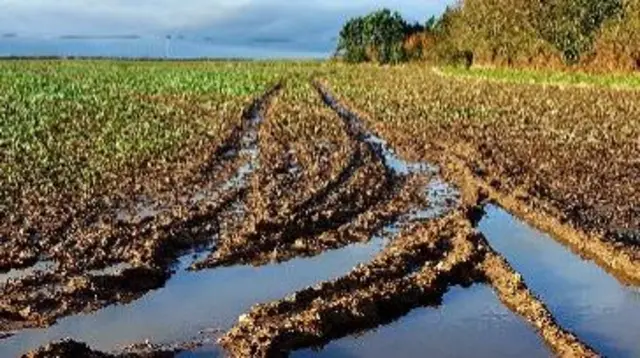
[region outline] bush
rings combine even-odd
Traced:
[[[593,44],[595,36],[602,25],[606,20],[619,15],[622,10],[621,0],[551,0],[540,7],[536,19],[536,25],[541,37],[553,45],[562,52],[566,62],[570,64],[578,63],[582,55],[590,50]]]
[[[623,3],[623,11],[618,15],[604,23],[602,29],[598,32],[593,50],[589,57],[584,61],[587,66],[591,68],[610,71],[613,70],[627,70],[640,71],[640,0],[630,0]]]

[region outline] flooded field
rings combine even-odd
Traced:
[[[576,209],[570,214],[562,195],[573,196],[573,204],[590,202],[583,195],[613,177],[597,177],[592,187],[571,188],[559,181],[529,189],[528,166],[505,177],[522,148],[492,154],[480,143],[481,157],[467,146],[481,140],[468,131],[465,143],[443,128],[476,115],[484,124],[476,129],[488,137],[511,120],[511,112],[493,109],[494,102],[460,112],[442,98],[417,109],[394,101],[394,92],[363,100],[356,87],[366,78],[352,79],[354,87],[344,87],[351,70],[337,65],[223,64],[143,69],[186,79],[203,70],[218,83],[216,91],[201,83],[185,95],[174,81],[152,83],[144,76],[129,84],[130,97],[114,96],[107,87],[97,90],[108,104],[127,100],[131,109],[143,113],[149,101],[159,112],[150,118],[162,143],[147,143],[149,149],[128,163],[110,147],[86,149],[88,154],[60,146],[60,177],[49,177],[50,163],[34,170],[20,166],[20,150],[9,154],[11,179],[2,189],[12,198],[1,205],[16,208],[0,225],[0,356],[19,356],[31,351],[33,357],[63,356],[192,357],[292,357],[481,356],[594,356],[633,357],[640,354],[636,342],[640,319],[640,291],[635,283],[638,249],[632,244],[635,227],[634,199],[597,221]],[[123,136],[121,147],[136,148],[148,134],[143,126],[110,134]],[[617,162],[621,185],[615,199],[632,189],[625,175],[636,169]],[[44,81],[77,81],[77,68],[71,67]],[[59,185],[50,180],[62,180],[79,193],[75,198],[49,188]],[[125,111],[108,120],[116,132],[126,118]],[[199,129],[171,127],[191,116]],[[111,77],[129,76],[126,69],[107,68]],[[83,177],[75,174],[88,163],[98,165]],[[443,80],[431,74],[435,87],[444,90]],[[39,105],[54,109],[55,95]],[[19,87],[11,96],[17,101],[27,89]],[[166,156],[162,162],[150,159],[159,152]],[[548,234],[532,229],[526,222],[542,227]],[[502,122],[491,117],[497,113],[509,119]],[[630,148],[611,145],[625,155]],[[433,138],[425,138],[425,122]],[[405,118],[406,129],[394,118]],[[424,122],[412,122],[411,112]]]

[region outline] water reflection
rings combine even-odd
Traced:
[[[522,223],[497,206],[488,206],[486,217],[481,221],[479,227],[495,249],[505,256],[511,265],[522,274],[530,289],[544,301],[562,326],[574,332],[584,341],[606,356],[617,357],[640,357],[640,296],[637,288],[625,287],[592,262],[584,261],[548,236]]]
[[[259,268],[243,266],[193,272],[184,271],[194,259],[190,257],[182,257],[180,269],[162,289],[152,292],[132,304],[110,306],[92,314],[74,316],[62,319],[58,324],[47,329],[32,329],[21,331],[14,336],[0,341],[0,357],[13,357],[52,341],[68,337],[85,342],[95,349],[110,351],[147,340],[157,343],[172,343],[192,340],[198,338],[200,331],[214,332],[229,329],[240,315],[249,309],[253,304],[275,300],[308,286],[343,275],[358,264],[370,261],[384,246],[385,240],[378,237],[366,244],[355,244],[339,250],[327,252],[313,258],[295,259],[283,264],[267,265]],[[214,333],[206,333],[214,338]]]
[[[330,343],[320,351],[316,352],[309,349],[296,352],[292,356],[297,358],[312,357],[365,357],[370,358],[403,357],[407,358],[434,357],[550,357],[549,353],[541,340],[530,327],[501,304],[489,286],[483,285],[475,285],[469,288],[454,287],[444,297],[442,306],[438,307],[416,309],[397,321],[373,331],[366,332],[359,337],[349,337]]]

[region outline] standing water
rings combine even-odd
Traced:
[[[522,276],[530,289],[546,304],[561,326],[575,333],[585,342],[607,357],[640,357],[640,289],[622,285],[593,262],[583,260],[548,236],[524,224],[499,207],[489,205],[486,209],[487,214],[478,226],[494,249],[501,253]]]
[[[149,340],[154,343],[167,344],[197,340],[199,333],[203,331],[213,339],[216,332],[229,329],[235,322],[238,316],[247,311],[253,304],[278,299],[292,292],[322,281],[335,278],[347,272],[356,265],[371,260],[384,246],[384,239],[376,238],[365,244],[355,244],[339,250],[327,252],[313,258],[295,259],[285,263],[259,267],[241,266],[194,272],[185,270],[192,262],[192,257],[184,257],[181,261],[179,270],[167,283],[165,287],[153,292],[130,304],[110,306],[91,314],[73,316],[62,319],[55,325],[46,329],[30,329],[22,331],[11,337],[0,341],[0,357],[14,357],[52,341],[69,337],[89,344],[92,348],[105,351],[114,351],[129,345]]]
[[[71,337],[101,351],[115,351],[129,345],[147,341],[160,344],[170,344],[178,342],[201,341],[200,332],[205,332],[207,340],[213,340],[218,332],[228,330],[240,315],[255,304],[275,300],[316,283],[336,278],[348,271],[358,264],[370,261],[383,247],[385,240],[382,236],[374,236],[368,243],[351,245],[338,250],[326,252],[313,258],[295,259],[285,263],[258,267],[240,266],[195,272],[185,271],[197,257],[186,256],[181,259],[177,272],[162,289],[153,292],[130,304],[110,306],[91,314],[77,315],[62,319],[55,325],[46,329],[27,329],[0,341],[0,357],[15,356],[55,340]],[[264,118],[261,111],[267,99],[261,99],[254,103],[245,119],[237,147],[224,156],[241,157],[248,162],[239,168],[231,180],[222,186],[222,191],[246,185],[246,179],[258,165],[258,128]],[[205,199],[208,195],[203,192],[200,196],[192,198],[191,202]],[[18,272],[0,277],[5,280],[12,276],[18,277]],[[382,235],[394,235],[393,230],[384,230]],[[278,85],[271,92],[278,90]]]
[[[398,357],[414,358],[427,357],[549,357],[550,353],[540,339],[523,321],[501,304],[489,286],[483,285],[475,285],[468,288],[454,287],[443,297],[443,304],[439,307],[430,307],[413,310],[408,315],[393,323],[365,333],[360,336],[347,337],[330,343],[319,352],[309,349],[296,352],[291,356],[298,358],[315,357],[330,357],[334,358],[359,357],[375,358]]]

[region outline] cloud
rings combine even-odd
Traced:
[[[294,1],[286,0],[0,0],[0,32],[16,32],[24,34],[47,35],[90,34],[99,34],[136,31],[144,33],[181,30],[229,24],[229,18],[247,24],[246,18],[262,23],[269,22],[275,27],[291,23],[303,25],[300,20],[317,17],[319,21],[328,20],[333,24],[332,19],[343,14],[352,15],[383,6],[400,9],[409,16],[418,19],[425,19],[430,12],[439,11],[443,6],[440,0],[388,1],[353,0],[347,1],[325,0]]]
[[[167,34],[182,35],[186,41],[199,41],[217,45],[237,46],[258,46],[269,49],[322,52],[330,52],[334,45],[334,40],[345,19],[383,7],[399,10],[407,20],[424,22],[431,15],[441,12],[447,4],[456,0],[308,0],[304,1],[292,0],[0,0],[0,33],[14,33],[21,37],[45,39],[57,39],[61,37],[84,38],[116,37],[127,35],[161,38]]]
[[[105,0],[0,0],[0,31],[12,31],[26,34],[47,35],[59,35],[73,33],[99,33],[124,31],[126,32],[137,31],[145,33],[180,28],[214,22],[231,15],[236,11],[251,3],[252,0]]]

